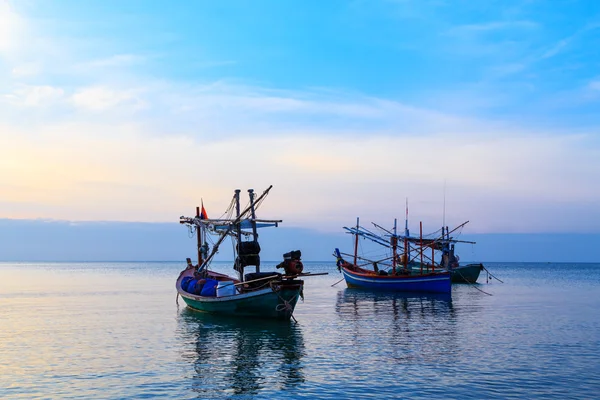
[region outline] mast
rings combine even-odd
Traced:
[[[421,268],[420,273],[423,274],[423,238],[422,221],[420,221],[420,266]]]
[[[258,237],[256,223],[255,207],[254,200],[254,190],[252,189],[248,189],[249,196],[250,200],[251,219],[251,223],[253,235],[253,240],[256,244]],[[256,273],[260,273],[260,269],[259,265],[256,265]]]
[[[431,262],[432,268],[432,272],[436,271],[435,270],[435,264],[434,260],[435,252],[435,242],[432,242],[431,245],[432,253]]]
[[[359,217],[357,217],[357,221],[355,237],[354,256],[354,264],[356,267],[357,263],[357,259],[358,245],[358,239],[359,221]]]
[[[408,265],[408,261],[410,254],[409,244],[408,239],[409,235],[408,224],[408,198],[406,198],[406,206],[405,225],[404,246],[405,254],[404,261],[403,259],[404,268],[407,269]]]
[[[196,224],[197,244],[198,262],[197,267],[201,266],[203,262],[201,246],[202,246],[202,231],[201,224]],[[200,209],[197,205],[196,210],[196,218],[200,218]]]
[[[393,255],[392,260],[393,272],[394,276],[396,274],[397,254],[397,240],[398,242],[397,235],[397,220],[395,217],[394,222],[394,230],[392,238],[392,245]]]
[[[442,242],[442,254],[440,264],[443,268],[448,268],[448,267],[444,261],[445,259],[444,255],[447,254],[447,247],[449,246],[446,237],[445,228],[443,224],[441,230],[442,236],[441,234],[442,239],[441,244]]]
[[[236,189],[234,194],[236,205],[236,220],[235,227],[237,236],[238,250],[238,255],[235,261],[239,276],[240,283],[243,281],[243,265],[242,267],[239,254],[241,243],[241,226],[240,221],[241,217],[240,210],[240,189]]]
[[[207,266],[218,250],[220,245],[232,230],[233,230],[234,226],[239,227],[240,222],[243,216],[247,214],[250,210],[249,207],[240,212],[238,211],[239,216],[235,219],[221,235],[220,237],[214,244],[211,252],[204,261],[202,266],[199,267],[199,271],[200,270]],[[256,203],[260,202],[269,192],[273,186],[271,184],[258,198],[255,202]],[[241,237],[241,229],[238,231]],[[243,271],[239,273],[243,276]],[[239,211],[239,200],[238,203],[237,201]]]

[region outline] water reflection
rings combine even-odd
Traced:
[[[336,305],[336,311],[341,314],[352,314],[357,317],[361,314],[389,316],[396,320],[402,315],[405,317],[425,317],[432,314],[439,314],[448,315],[453,314],[452,298],[450,293],[429,293],[425,294],[415,293],[385,292],[380,292],[346,288],[338,293]]]
[[[292,388],[305,381],[302,360],[305,353],[304,344],[301,328],[293,322],[227,318],[196,312],[186,308],[179,313],[179,330],[186,347],[181,356],[193,362],[195,372],[192,377],[192,389],[201,398],[257,394],[264,390],[284,390]]]
[[[336,304],[336,313],[343,323],[351,338],[353,346],[358,349],[366,345],[371,346],[375,342],[392,351],[392,357],[397,361],[429,361],[434,362],[440,357],[453,357],[452,353],[456,347],[459,329],[457,325],[456,315],[450,294],[432,294],[376,292],[348,288],[338,292]]]

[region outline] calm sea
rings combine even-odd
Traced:
[[[182,300],[177,306],[174,283],[183,263],[0,263],[0,399],[66,398],[99,399],[155,398],[308,398],[354,399],[361,398],[525,398],[588,399],[600,397],[600,264],[487,264],[488,269],[505,283],[480,277],[478,287],[490,296],[469,285],[454,285],[451,296],[430,296],[372,293],[346,289],[343,282],[331,287],[341,276],[332,263],[306,263],[305,270],[331,274],[306,279],[305,301],[298,304],[295,314],[298,323],[226,319],[187,310]],[[275,263],[266,263],[262,270],[273,270]]]

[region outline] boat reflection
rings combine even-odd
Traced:
[[[421,293],[399,292],[381,292],[358,289],[347,288],[338,292],[338,296],[336,306],[336,311],[341,314],[352,314],[356,316],[360,315],[361,313],[369,315],[384,315],[388,314],[395,319],[402,315],[406,317],[412,317],[419,314],[423,316],[434,314],[453,314],[452,298],[450,293]]]
[[[441,357],[454,359],[459,336],[455,312],[450,294],[434,294],[378,292],[347,288],[338,292],[336,304],[336,313],[343,322],[351,339],[349,345],[358,350],[370,347],[375,343],[389,349],[388,356],[398,363],[435,362]]]
[[[300,327],[294,323],[279,321],[247,319],[236,319],[202,313],[185,308],[179,313],[179,330],[185,344],[185,349],[181,355],[193,363],[195,372],[192,377],[192,390],[196,392],[199,398],[213,398],[238,395],[253,395],[265,390],[283,390],[292,388],[305,381],[302,360],[305,351],[303,337]]]

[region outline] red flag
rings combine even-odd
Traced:
[[[208,217],[205,209],[203,205],[203,203],[202,202],[201,208],[200,219],[208,219]]]

